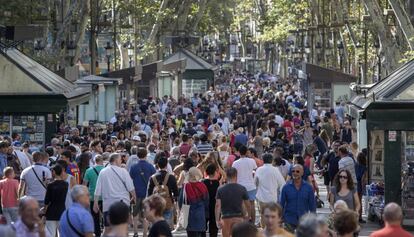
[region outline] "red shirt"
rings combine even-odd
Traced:
[[[18,205],[17,197],[19,182],[16,180],[7,178],[0,181],[0,196],[2,197],[1,202],[2,207],[4,208],[17,207]]]
[[[414,236],[410,233],[404,230],[401,226],[397,225],[392,225],[386,224],[386,226],[382,229],[374,232],[369,236],[372,237],[412,237]]]

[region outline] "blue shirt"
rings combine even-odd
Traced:
[[[316,208],[315,197],[314,192],[311,185],[306,182],[301,181],[303,182],[299,190],[297,190],[292,180],[288,181],[283,187],[281,192],[280,203],[283,209],[283,219],[285,223],[293,225],[298,225],[300,217],[309,212],[316,212]]]
[[[0,153],[0,177],[4,176],[3,175],[3,171],[6,166],[7,168],[7,155],[3,153]]]
[[[67,218],[67,213],[69,210],[69,219],[73,227],[79,232],[85,235],[87,233],[94,233],[94,222],[91,213],[84,207],[78,203],[74,202],[72,206],[67,210],[63,213],[60,219],[60,226],[59,228],[61,237],[69,237],[78,236],[72,229],[69,224]]]
[[[148,183],[150,178],[156,171],[153,165],[151,165],[148,161],[144,160],[139,160],[137,164],[135,164],[131,167],[130,174],[134,184],[136,195],[138,198],[142,198],[146,197]]]
[[[243,133],[244,134],[239,134],[235,136],[235,144],[238,143],[245,145],[247,145],[248,139],[248,137]]]

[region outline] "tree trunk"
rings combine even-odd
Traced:
[[[162,14],[163,12],[166,8],[169,2],[169,0],[163,0],[161,3],[160,7],[156,16],[155,22],[153,26],[147,41],[149,45],[154,45],[157,38],[156,35],[157,35],[162,23]]]
[[[208,3],[209,3],[209,0],[200,0],[199,3],[199,8],[194,21],[191,30],[191,32],[196,32],[197,30],[198,25],[204,14]]]
[[[189,11],[191,7],[191,4],[192,0],[184,0],[182,3],[181,7],[179,9],[177,17],[177,26],[178,32],[181,32],[185,30],[186,28],[188,17]]]
[[[411,50],[414,50],[414,28],[412,24],[411,23],[410,18],[399,0],[389,0],[389,2],[392,7],[394,11],[400,27],[402,30],[406,39]]]
[[[392,39],[388,27],[384,21],[382,15],[382,10],[379,5],[377,0],[363,0],[363,1],[368,12],[371,17],[372,21],[372,25],[371,29],[374,33],[378,35],[381,42],[381,50],[386,60],[384,67],[388,73],[390,72],[398,66],[398,62],[401,57],[401,54],[396,44]]]
[[[83,5],[81,9],[80,21],[79,28],[77,31],[76,39],[75,40],[76,50],[75,55],[73,61],[76,64],[80,56],[80,48],[79,46],[81,41],[84,39],[87,26],[89,13],[90,7],[90,1],[86,0],[83,0]]]

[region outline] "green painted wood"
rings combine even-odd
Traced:
[[[57,113],[62,110],[67,106],[67,99],[62,95],[2,95],[0,97],[0,113],[10,114],[13,113]]]
[[[214,72],[211,70],[186,70],[183,74],[183,79],[208,79],[212,81],[213,81],[214,77]]]
[[[414,106],[410,108],[400,109],[382,109],[366,110],[367,126],[368,130],[414,130]]]
[[[384,152],[384,162],[385,196],[385,203],[395,202],[401,205],[401,144],[401,131],[397,131],[397,140],[393,142],[394,141],[388,141],[388,135],[389,131],[385,131]]]

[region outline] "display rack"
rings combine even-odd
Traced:
[[[402,194],[401,193],[402,200],[402,206],[404,217],[403,224],[406,225],[410,225],[410,226],[414,225],[414,132],[405,132],[403,136],[403,154],[401,162],[402,171],[401,174],[401,180],[402,188],[401,186]]]

